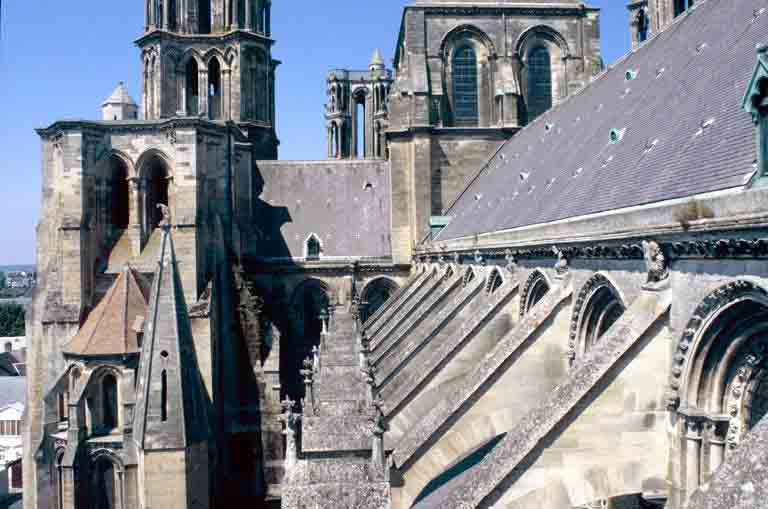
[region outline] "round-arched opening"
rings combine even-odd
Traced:
[[[520,315],[522,316],[528,313],[546,294],[550,288],[545,276],[540,272],[536,270],[529,278],[526,284],[526,291],[523,292],[521,303]]]
[[[367,157],[367,134],[366,130],[367,124],[367,94],[365,90],[360,90],[353,95],[353,134],[352,151],[355,158],[359,159]]]
[[[98,458],[94,464],[92,480],[93,486],[91,501],[92,499],[94,509],[117,509],[118,491],[117,493],[118,483],[116,469],[112,461],[106,458]]]
[[[222,119],[222,79],[221,66],[217,58],[212,58],[210,62],[208,71],[209,81],[209,118],[213,120]]]
[[[479,122],[479,112],[478,103],[479,99],[478,84],[477,56],[473,47],[469,46],[462,46],[455,50],[451,63],[452,69],[453,117],[455,126],[477,126]]]
[[[489,295],[494,293],[499,287],[501,287],[504,281],[500,273],[496,268],[491,273],[487,281],[486,290]]]
[[[187,116],[197,116],[199,112],[199,70],[197,62],[195,58],[189,58],[185,67],[185,104]]]
[[[115,430],[118,426],[118,396],[117,381],[114,375],[108,374],[102,378],[101,386],[102,392],[101,396],[102,410],[102,418],[101,423],[104,431]]]
[[[617,292],[607,282],[598,286],[589,297],[580,317],[579,330],[580,339],[579,344],[579,354],[584,354],[597,344],[601,338],[620,317],[624,313],[625,308]]]
[[[527,109],[528,115],[528,120],[531,121],[551,108],[553,103],[552,94],[552,69],[551,56],[548,48],[541,46],[536,46],[529,51],[527,59],[528,73],[527,71],[528,81],[527,87],[528,93]]]
[[[312,355],[313,346],[319,346],[323,327],[323,316],[328,313],[330,301],[326,285],[317,279],[309,279],[297,287],[292,296],[291,303],[291,326],[289,342],[285,349],[281,349],[281,383],[284,394],[288,396],[295,401],[300,401],[305,395],[305,387],[300,372],[304,360]]]
[[[128,172],[126,164],[117,156],[112,156],[110,159],[108,187],[109,196],[108,201],[109,207],[108,214],[108,221],[111,228],[118,230],[126,230],[129,224],[129,195]]]
[[[380,309],[397,291],[399,287],[395,282],[387,278],[379,278],[369,283],[365,288],[362,294],[361,317],[361,321],[364,323]]]
[[[158,227],[161,223],[164,217],[161,209],[158,205],[169,206],[169,174],[168,169],[163,159],[158,156],[153,156],[148,162],[143,172],[144,205],[143,209],[144,219],[144,242],[146,243],[151,235]]]
[[[768,294],[749,282],[742,282],[735,291],[727,286],[711,294],[698,309],[685,334],[700,327],[693,337],[690,356],[686,362],[682,390],[680,438],[684,452],[680,460],[684,466],[686,491],[689,495],[716,470],[738,446],[744,436],[768,414]],[[706,310],[710,316],[702,316],[698,310]]]

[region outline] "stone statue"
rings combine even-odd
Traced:
[[[654,241],[643,241],[644,257],[648,273],[648,283],[657,283],[666,280],[669,276],[666,258],[659,244]]]
[[[165,204],[160,203],[156,205],[160,211],[162,216],[162,220],[159,224],[160,227],[167,227],[171,226],[171,217],[170,208]]]
[[[560,249],[556,246],[552,246],[552,252],[556,255],[557,259],[555,266],[556,273],[561,276],[567,273],[569,269],[568,260],[563,250]]]

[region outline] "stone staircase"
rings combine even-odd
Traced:
[[[509,485],[527,470],[531,456],[545,449],[548,440],[559,434],[566,418],[578,414],[584,410],[581,403],[585,401],[598,384],[640,340],[643,336],[669,309],[671,301],[669,291],[648,291],[643,292],[605,335],[601,341],[601,345],[577,362],[565,380],[544,397],[539,405],[531,410],[481,462],[446,494],[442,502],[442,509],[465,509],[491,506],[500,500]],[[405,456],[401,453],[401,462]]]
[[[377,412],[371,402],[364,374],[360,367],[360,353],[355,319],[349,310],[339,307],[333,312],[328,334],[324,334],[319,354],[319,370],[316,362],[313,371],[312,395],[306,398],[301,419],[301,454],[293,466],[286,463],[286,476],[283,483],[282,507],[292,509],[315,507],[331,507],[345,509],[369,508],[382,509],[389,507],[390,502],[388,474],[383,462],[383,445],[380,451],[381,462],[377,463],[373,456]]]

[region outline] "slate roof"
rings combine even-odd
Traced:
[[[756,17],[755,13],[766,5],[764,0],[706,0],[678,18],[675,22],[610,68],[582,91],[540,117],[502,146],[447,212],[453,219],[436,240],[446,240],[554,221],[743,186],[754,172],[756,155],[755,132],[749,115],[741,109],[741,102],[756,61],[756,43],[768,41],[768,11]],[[616,145],[608,142],[612,128],[624,135]],[[634,79],[626,80],[628,70],[637,73]]]
[[[415,0],[413,6],[449,6],[453,5],[460,6],[465,6],[469,5],[476,6],[486,6],[490,7],[503,6],[545,6],[550,5],[555,6],[575,4],[579,5],[586,4],[581,0]]]
[[[384,161],[329,161],[257,161],[257,178],[260,195],[255,206],[254,217],[257,222],[254,226],[263,234],[259,242],[260,255],[267,258],[300,258],[304,256],[305,243],[311,232],[320,237],[323,249],[323,257],[388,257],[391,253],[390,233],[391,215],[390,165]]]
[[[75,336],[64,348],[64,354],[84,356],[126,355],[138,353],[140,349],[137,336],[136,324],[142,322],[147,313],[146,297],[137,279],[137,275],[134,270],[126,266],[105,296],[91,312],[83,325]]]
[[[4,407],[11,404],[19,402],[23,404],[26,400],[26,377],[13,376],[11,377],[0,377],[0,408]]]

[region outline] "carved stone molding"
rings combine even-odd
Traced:
[[[667,405],[670,410],[676,410],[680,403],[681,378],[690,356],[694,340],[699,336],[708,317],[727,304],[743,296],[751,294],[757,294],[768,298],[768,291],[749,281],[743,280],[737,280],[720,287],[705,297],[694,312],[686,327],[679,341],[674,355],[667,395]]]
[[[580,317],[589,298],[597,288],[604,286],[612,286],[609,280],[603,274],[595,274],[583,285],[574,303],[569,334],[569,340],[567,357],[572,364],[576,357],[576,351],[578,344],[578,335],[580,327]]]
[[[527,312],[526,305],[528,301],[532,290],[537,282],[542,280],[546,283],[546,278],[542,272],[536,270],[530,274],[525,283],[521,294],[519,310],[519,316],[521,320]]]

